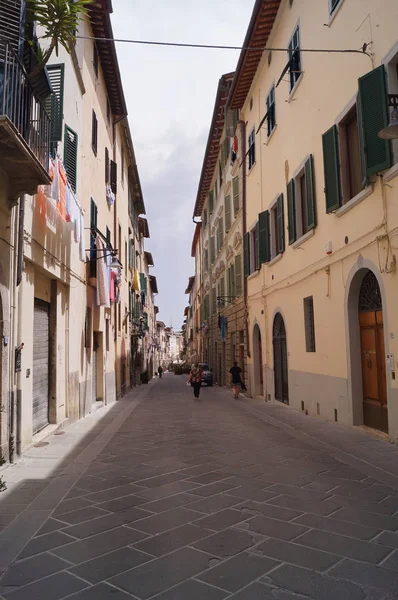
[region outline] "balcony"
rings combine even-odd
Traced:
[[[1,44],[2,52],[0,56],[0,160],[1,168],[6,174],[8,182],[8,194],[11,204],[23,193],[34,194],[38,185],[51,183],[48,171],[49,157],[50,127],[50,119],[43,104],[34,91],[27,73],[10,43]]]

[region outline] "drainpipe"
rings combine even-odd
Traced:
[[[247,177],[246,168],[246,124],[244,120],[239,120],[241,131],[241,136],[242,156],[244,157],[242,167],[242,217],[243,239],[247,231],[247,225],[246,208],[247,204],[246,189],[246,181]],[[245,276],[243,280],[245,315],[246,348],[247,357],[250,358],[249,330],[248,319],[248,290],[247,279]],[[246,380],[249,385],[249,392],[250,390],[250,381],[248,375],[248,370],[247,368],[246,376]],[[244,255],[243,258],[243,264],[242,266],[244,271]]]
[[[21,196],[17,205],[12,208],[11,225],[11,235],[10,244],[11,248],[10,267],[10,275],[9,280],[10,284],[10,332],[11,336],[9,366],[10,399],[9,420],[9,459],[10,463],[15,463],[16,437],[17,405],[17,380],[15,372],[15,367],[17,343],[19,338],[18,323],[17,302],[18,298],[17,287],[18,259],[19,253],[16,248],[16,240],[19,246],[19,237],[17,238],[19,227],[19,215],[21,211],[21,204],[24,204],[24,196]]]

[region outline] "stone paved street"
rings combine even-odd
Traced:
[[[0,498],[0,564],[4,573],[0,583],[1,600],[126,600],[130,598],[168,600],[292,600],[296,598],[319,600],[391,600],[398,597],[398,448],[360,429],[351,429],[302,415],[282,406],[269,406],[254,400],[233,401],[229,393],[216,387],[202,389],[201,403],[194,403],[191,390],[185,386],[185,378],[168,374],[163,378],[137,390],[109,409],[97,413],[46,440],[47,444],[29,451],[21,464],[2,471],[10,489]]]

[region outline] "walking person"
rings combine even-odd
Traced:
[[[239,392],[242,384],[241,375],[242,371],[240,367],[238,365],[237,361],[234,361],[233,365],[229,371],[231,375],[232,390],[234,394],[234,399],[237,400],[239,399]]]
[[[200,391],[201,385],[202,371],[199,366],[198,363],[195,363],[191,370],[188,381],[191,385],[193,388],[194,393],[195,401],[199,401]]]
[[[163,370],[163,369],[159,364],[158,370],[159,378],[162,378]]]

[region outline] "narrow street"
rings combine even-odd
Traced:
[[[131,598],[169,600],[259,600],[304,598],[315,600],[391,600],[398,597],[398,448],[359,429],[349,429],[300,414],[282,406],[273,406],[245,399],[235,403],[224,389],[202,388],[200,403],[194,403],[191,389],[185,386],[186,377],[167,373],[164,377],[138,389],[108,409],[79,422],[28,451],[21,463],[2,471],[9,488],[0,499],[0,565],[4,574],[0,583],[2,600],[127,600]]]

